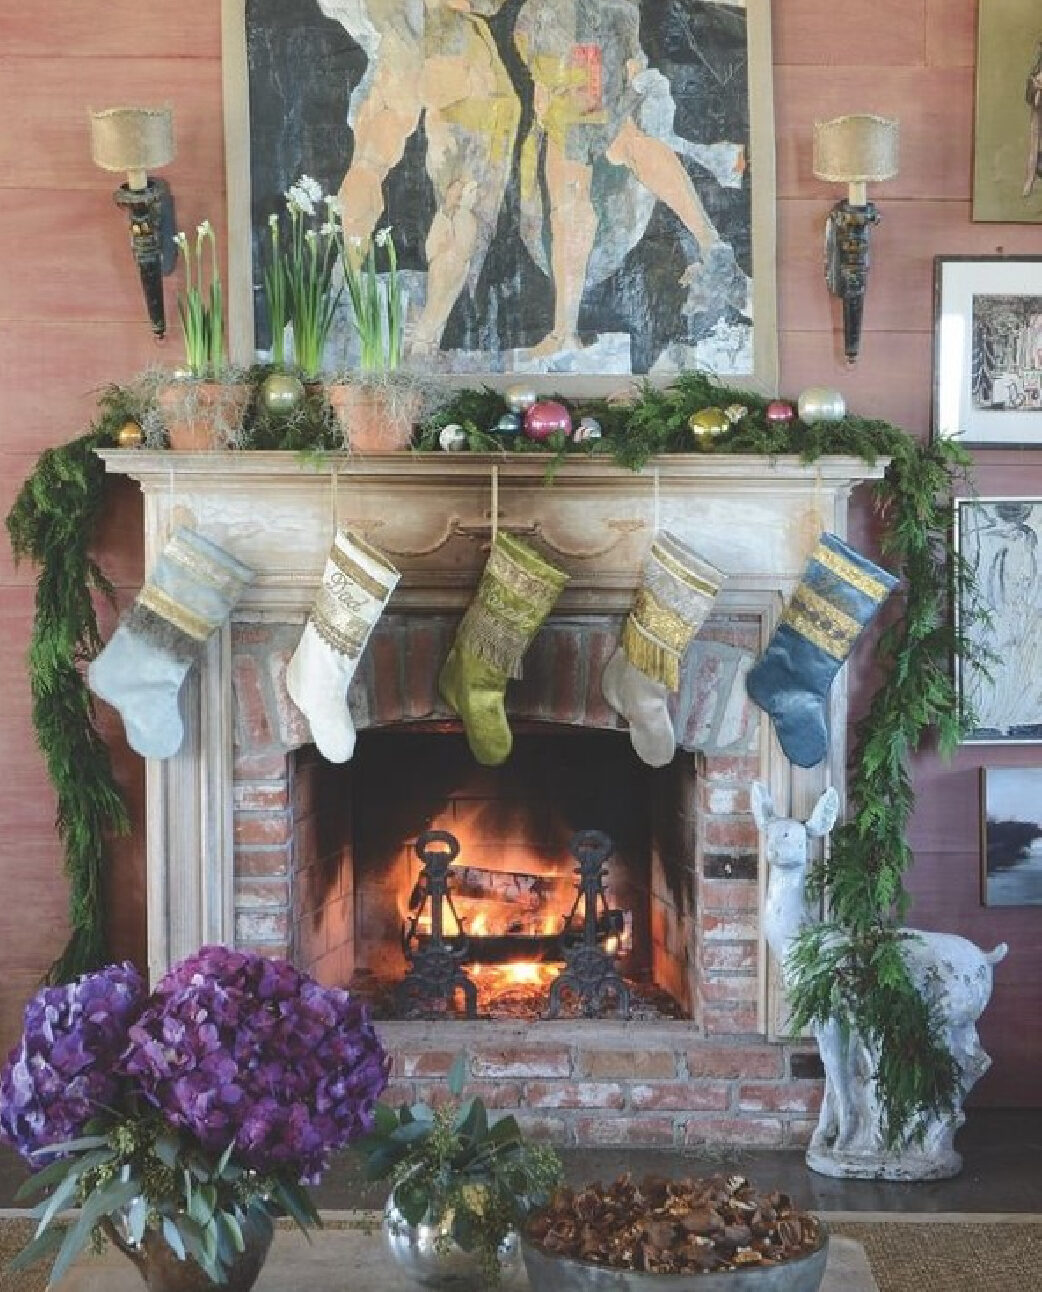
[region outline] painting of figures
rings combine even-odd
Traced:
[[[978,25],[974,167],[973,219],[980,221],[1035,222],[1042,220],[1042,9],[1036,0],[979,0]]]
[[[957,548],[975,577],[979,605],[959,607],[964,633],[986,652],[986,668],[960,667],[960,687],[976,718],[971,741],[994,743],[1042,741],[1042,499],[994,498],[956,501]]]
[[[670,375],[693,366],[729,377],[767,378],[762,359],[773,339],[773,253],[754,245],[754,184],[760,200],[773,201],[773,144],[754,149],[751,94],[770,97],[769,6],[759,3],[755,22],[744,0],[244,0],[240,0],[248,85],[248,187],[253,252],[249,269],[254,345],[262,352],[269,340],[264,308],[265,229],[294,180],[306,173],[339,200],[345,238],[361,247],[390,227],[408,300],[405,336],[406,362],[422,371],[459,374]],[[352,366],[353,333],[345,298],[326,357],[333,366]]]
[[[983,835],[982,902],[989,906],[1042,905],[1042,769],[998,768],[981,768],[983,815]]]

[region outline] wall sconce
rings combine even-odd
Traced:
[[[165,335],[166,326],[161,276],[172,272],[175,260],[173,199],[166,181],[148,176],[149,170],[168,164],[175,157],[172,110],[128,107],[91,112],[92,157],[96,165],[110,172],[127,172],[127,181],[113,193],[116,204],[127,211],[130,223],[132,249],[139,271],[153,333],[159,339]]]
[[[869,230],[880,218],[878,210],[867,198],[867,183],[887,180],[898,174],[899,121],[870,114],[856,114],[814,124],[813,174],[819,179],[849,184],[848,197],[834,205],[826,220],[825,275],[829,291],[843,300],[844,350],[848,363],[853,364],[858,357],[869,263]]]

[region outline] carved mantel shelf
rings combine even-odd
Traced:
[[[288,452],[172,453],[165,451],[115,450],[101,452],[108,470],[138,479],[145,495],[146,564],[151,564],[176,523],[195,524],[259,572],[241,608],[296,613],[306,609],[328,547],[334,522],[359,529],[398,563],[404,575],[395,600],[400,609],[447,609],[464,604],[483,561],[493,524],[531,536],[568,567],[573,579],[561,602],[561,610],[624,610],[656,522],[681,534],[727,574],[730,591],[790,588],[822,528],[845,533],[847,499],[856,484],[881,479],[887,460],[870,464],[851,457],[826,457],[809,466],[797,458],[724,455],[663,455],[637,473],[603,460],[575,457],[556,464],[548,483],[549,456],[466,454],[327,455],[317,462]]]
[[[235,611],[236,619],[301,624],[310,607],[336,524],[357,528],[392,557],[404,573],[393,602],[396,613],[456,612],[469,602],[483,566],[493,525],[532,536],[572,577],[555,613],[566,616],[625,612],[656,525],[671,529],[728,576],[717,604],[720,613],[756,616],[765,643],[823,528],[846,536],[849,493],[859,484],[881,479],[887,463],[835,456],[807,465],[795,457],[768,458],[722,454],[662,456],[636,474],[606,461],[576,457],[555,464],[552,484],[546,480],[550,456],[454,454],[328,455],[317,462],[281,452],[180,453],[117,449],[101,453],[108,471],[136,479],[144,490],[145,568],[150,568],[176,525],[192,525],[257,571]],[[204,943],[234,941],[233,751],[234,711],[230,629],[226,626],[212,637],[182,693],[185,741],[175,758],[147,763],[148,964],[153,978]],[[789,767],[767,725],[762,723],[761,772],[782,810],[805,815],[827,780],[844,789],[846,690],[841,676],[830,697],[832,740],[829,763],[807,773]]]

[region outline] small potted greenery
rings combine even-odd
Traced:
[[[200,1292],[221,1285],[229,1292],[248,1292],[262,1269],[276,1216],[290,1215],[304,1231],[320,1222],[305,1186],[319,1182],[332,1154],[372,1126],[376,1100],[386,1085],[388,1061],[363,1007],[344,990],[323,987],[287,962],[214,945],[172,967],[150,994],[133,965],[113,965],[63,986],[44,988],[26,1007],[23,1035],[0,1072],[0,1141],[14,1146],[37,1171],[22,1191],[44,1194],[34,1211],[36,1234],[14,1263],[19,1268],[57,1253],[48,1286],[54,1286],[90,1239],[106,1237],[135,1264],[151,1292]],[[62,1214],[72,1206],[80,1209],[70,1223]]]
[[[327,398],[343,430],[345,445],[354,451],[365,453],[396,451],[409,447],[423,400],[422,383],[412,374],[400,372],[403,350],[405,295],[400,285],[396,247],[389,226],[378,231],[366,247],[358,237],[341,242],[341,250],[344,279],[351,304],[353,325],[360,343],[360,370],[327,385]],[[386,272],[377,272],[378,255],[386,256]]]
[[[492,1122],[480,1097],[463,1098],[466,1065],[461,1055],[448,1077],[450,1099],[437,1109],[421,1102],[396,1109],[377,1103],[373,1131],[356,1142],[370,1180],[390,1179],[392,1187],[384,1215],[384,1232],[390,1254],[424,1287],[467,1292],[523,1280],[517,1233],[532,1210],[544,1205],[563,1177],[559,1158],[551,1147],[527,1142],[514,1116],[506,1115]]]
[[[225,319],[224,298],[215,233],[208,219],[197,227],[194,246],[183,231],[174,235],[185,267],[185,292],[178,295],[178,308],[185,348],[186,365],[169,384],[158,389],[157,398],[172,450],[194,451],[234,445],[241,429],[248,400],[247,386],[230,377],[225,342]]]

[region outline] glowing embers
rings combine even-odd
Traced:
[[[545,992],[549,1017],[576,1011],[592,1016],[610,1008],[625,1018],[629,1014],[630,991],[617,970],[616,961],[631,930],[625,911],[611,907],[604,886],[606,864],[614,849],[611,840],[600,831],[580,831],[568,845],[577,865],[578,884],[555,873],[500,872],[453,864],[460,855],[460,843],[450,832],[435,830],[421,835],[414,848],[424,865],[410,897],[401,941],[409,968],[399,990],[399,1008],[404,1015],[450,1012],[459,1008],[469,1017],[499,1009],[502,997],[523,989],[528,1005],[533,991]],[[571,904],[553,909],[553,898],[561,899],[564,880]]]

